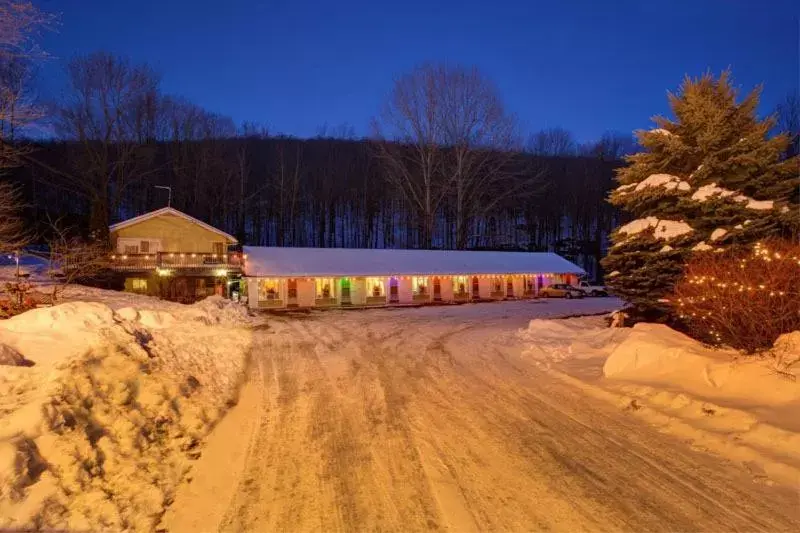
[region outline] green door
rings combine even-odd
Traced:
[[[351,300],[350,287],[351,287],[349,278],[341,278],[341,301],[342,305],[351,305]]]

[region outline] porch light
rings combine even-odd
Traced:
[[[123,255],[122,258],[123,259],[127,259],[127,255]]]
[[[116,259],[116,256],[115,255],[111,255],[111,259],[114,260]],[[10,256],[9,258],[11,258]]]
[[[169,257],[173,258],[171,257],[174,257],[174,253],[170,253],[169,256]]]
[[[212,258],[216,258],[217,256],[217,254],[212,254]]]
[[[242,257],[242,258],[246,260],[247,258],[247,254],[243,254]]]
[[[191,255],[192,258],[195,258],[196,256],[195,252],[194,254],[193,252]]]

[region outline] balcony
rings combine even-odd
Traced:
[[[214,271],[241,272],[244,261],[241,253],[225,253],[221,254],[209,253],[161,252],[146,254],[111,254],[110,259],[111,269],[119,271],[143,271],[156,269],[193,271],[197,273],[208,270],[211,275],[223,275]]]

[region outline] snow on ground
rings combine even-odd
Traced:
[[[741,457],[736,465],[724,457],[692,449],[684,436],[659,433],[652,409],[613,388],[630,382],[602,376],[603,362],[631,337],[635,329],[607,329],[602,316],[554,320],[545,318],[614,309],[619,301],[599,299],[504,302],[374,310],[344,310],[275,314],[268,330],[258,331],[251,372],[240,402],[212,433],[188,485],[183,485],[160,525],[167,531],[498,531],[780,531],[797,529],[796,490],[781,484],[770,486],[754,472],[759,462]],[[704,421],[725,421],[724,416],[699,414]]]
[[[783,337],[776,344],[776,352],[762,357],[745,357],[731,350],[712,349],[661,324],[638,324],[632,328],[616,329],[605,328],[605,322],[596,317],[565,320],[533,320],[518,335],[530,343],[526,353],[540,364],[584,389],[588,394],[616,403],[665,432],[687,439],[698,449],[708,450],[742,464],[758,482],[794,484],[800,481],[800,386],[796,380],[800,370],[800,331]]]
[[[69,301],[53,307],[34,309],[0,323],[0,350],[21,356],[30,366],[0,366],[0,528],[37,526],[78,530],[151,531],[199,452],[200,442],[235,399],[251,342],[250,325],[254,324],[244,308],[215,296],[190,307],[163,302],[153,298],[81,287],[71,295],[95,301]]]

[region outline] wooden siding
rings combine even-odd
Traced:
[[[159,239],[161,243],[161,250],[168,252],[202,253],[212,253],[214,242],[225,242],[225,247],[232,243],[221,234],[207,229],[184,218],[169,214],[163,214],[111,232],[111,239],[114,250],[117,250],[117,239],[125,238]]]

